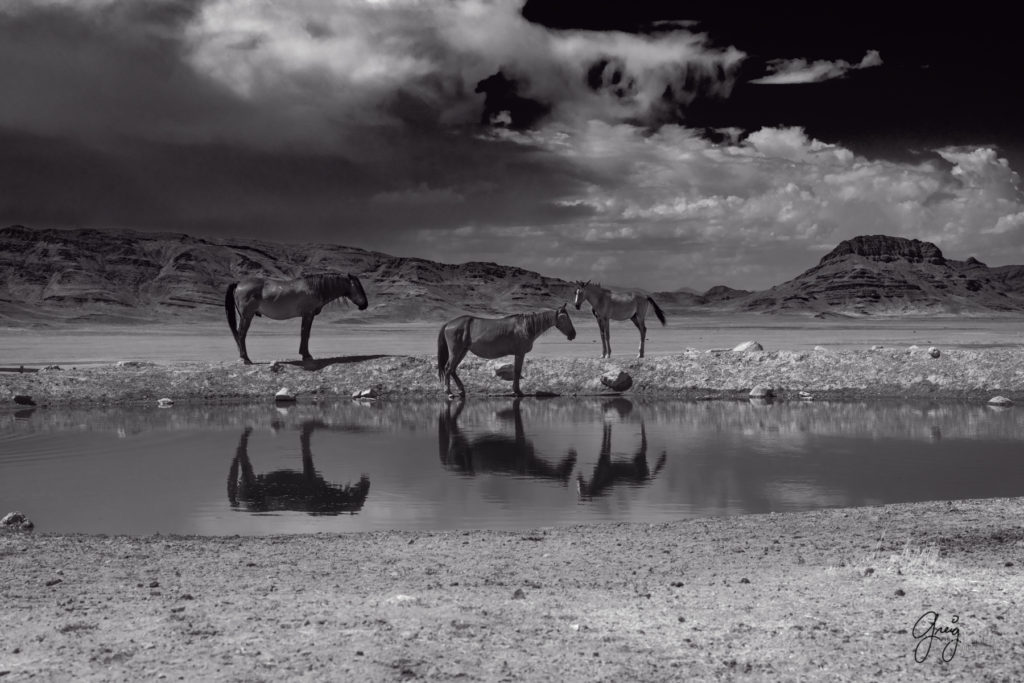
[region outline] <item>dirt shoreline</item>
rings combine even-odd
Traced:
[[[928,503],[693,520],[662,524],[610,524],[517,531],[382,532],[284,537],[121,537],[0,533],[2,622],[1,680],[355,680],[909,680],[1021,680],[1024,675],[1024,527],[1024,498]],[[914,637],[915,623],[933,611],[936,627],[959,628],[959,636],[933,631],[935,639]]]
[[[982,349],[953,349],[934,358],[924,346],[899,349],[729,352],[690,349],[682,353],[642,359],[550,358],[527,359],[522,389],[529,394],[580,396],[601,395],[611,392],[600,380],[608,372],[625,371],[634,381],[627,393],[641,397],[702,399],[745,397],[756,386],[769,386],[777,397],[833,399],[893,398],[984,401],[999,395],[1018,401],[1024,397],[1024,348]],[[43,368],[35,372],[0,372],[0,398],[10,406],[15,396],[28,396],[37,405],[108,405],[156,402],[160,397],[185,402],[237,402],[272,401],[277,391],[286,387],[302,401],[348,397],[363,390],[373,390],[378,397],[399,399],[443,396],[432,356],[372,355],[325,358],[306,363],[293,360],[244,365],[236,362],[178,362],[163,364],[133,361],[77,368]],[[494,361],[467,358],[459,370],[471,396],[509,395],[510,383],[495,377],[495,370],[510,359]]]

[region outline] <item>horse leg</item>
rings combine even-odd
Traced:
[[[453,349],[449,346],[451,352],[448,363],[445,369],[445,375],[447,379],[446,387],[449,396],[453,396],[451,389],[450,382],[453,378],[458,388],[460,397],[465,397],[466,393],[465,387],[461,379],[456,372],[457,368],[468,352],[468,348],[458,349]]]
[[[240,357],[245,364],[253,364],[248,356],[245,343],[247,332],[253,318],[253,313],[243,310],[240,317],[238,333],[236,340]]]
[[[303,361],[313,360],[308,348],[308,343],[312,324],[315,314],[309,313],[302,316],[299,353]]]
[[[640,343],[639,347],[638,358],[643,358],[645,353],[645,348],[646,328],[645,321],[636,313],[630,318],[640,332]]]
[[[520,388],[520,381],[525,354],[516,353],[514,359],[514,368],[513,391],[514,395],[518,397],[522,397],[523,393]]]
[[[603,348],[602,358],[611,358],[612,354],[610,342],[610,318],[600,318],[601,327]]]

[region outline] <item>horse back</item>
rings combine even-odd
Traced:
[[[499,319],[489,319],[465,316],[465,340],[470,351],[483,358],[492,359],[515,354],[528,352],[532,347],[532,341],[521,327],[519,316],[510,316]]]

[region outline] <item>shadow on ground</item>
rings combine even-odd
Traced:
[[[312,359],[305,361],[301,360],[283,361],[279,363],[291,365],[302,368],[309,371],[319,371],[326,367],[337,364],[343,364],[354,363],[388,357],[388,354],[376,354],[372,355],[357,355]]]

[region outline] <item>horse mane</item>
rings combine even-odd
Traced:
[[[553,324],[555,311],[544,311],[519,314],[523,320],[527,333],[531,338],[535,338],[548,328]]]
[[[325,302],[332,300],[339,297],[347,291],[342,285],[343,281],[347,285],[348,279],[346,275],[335,273],[318,273],[316,274],[308,275],[303,278],[313,293],[320,299]]]

